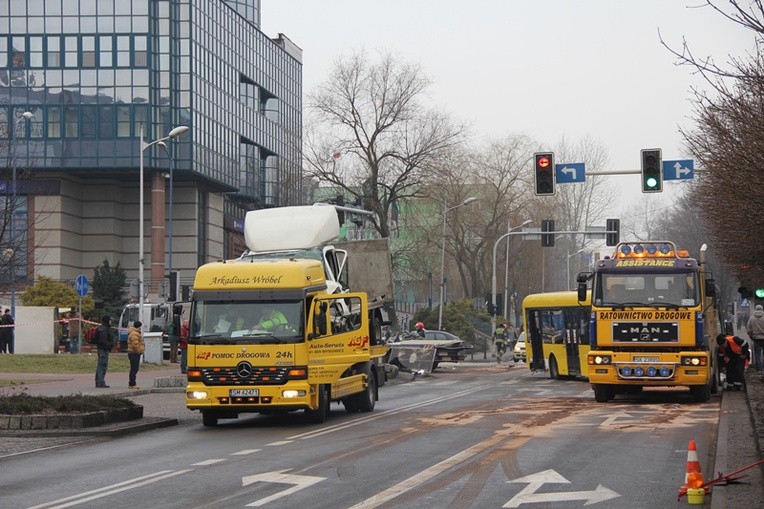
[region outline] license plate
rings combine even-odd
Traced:
[[[255,397],[259,396],[259,389],[232,389],[228,391],[230,397]]]
[[[655,362],[659,362],[660,358],[659,356],[637,356],[633,357],[633,362],[648,363]]]

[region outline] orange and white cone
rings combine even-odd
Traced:
[[[699,489],[704,483],[696,448],[696,443],[694,440],[690,440],[689,442],[684,485],[680,489],[679,494],[682,496],[687,494],[687,489]]]

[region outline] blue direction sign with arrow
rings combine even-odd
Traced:
[[[568,183],[572,183],[585,182],[585,163],[567,163],[563,164],[555,164],[555,174],[557,184]]]
[[[664,180],[689,180],[694,178],[694,162],[691,158],[687,160],[664,160],[662,165],[663,167],[663,176]]]
[[[76,279],[75,284],[76,290],[79,297],[84,297],[87,295],[89,288],[89,283],[87,277],[84,275],[79,275]]]

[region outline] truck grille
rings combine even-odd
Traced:
[[[677,322],[613,322],[612,327],[613,341],[624,343],[678,343],[679,339]]]
[[[274,367],[257,367],[251,366],[251,374],[247,377],[241,376],[237,371],[237,367],[213,368],[202,368],[202,379],[205,385],[211,386],[218,385],[239,385],[243,386],[260,385],[283,385],[286,381],[289,368],[283,367],[278,368]]]

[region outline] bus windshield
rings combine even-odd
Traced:
[[[273,344],[302,342],[304,335],[304,301],[225,301],[206,300],[192,302],[189,342],[195,344]]]
[[[684,273],[601,273],[594,288],[594,305],[616,306],[675,307],[693,307],[699,305],[701,301],[697,274],[690,272]]]

